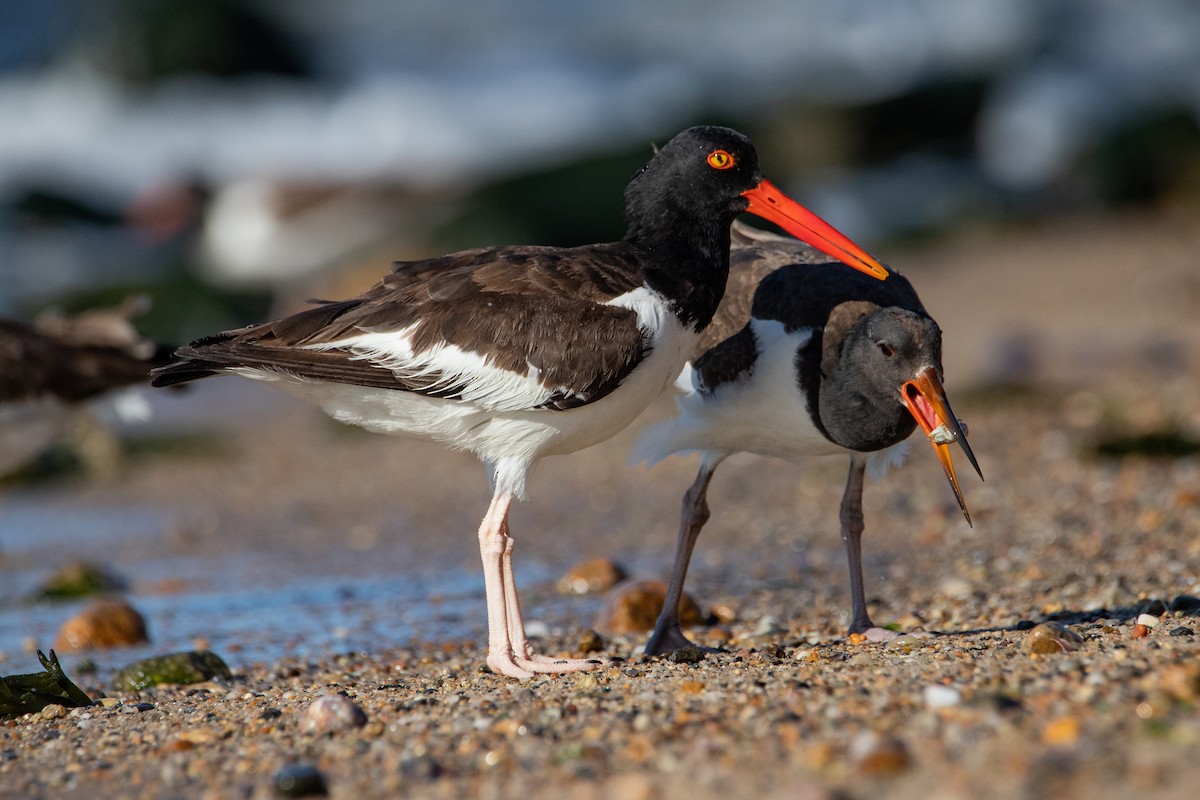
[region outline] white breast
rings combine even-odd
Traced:
[[[674,452],[696,450],[724,453],[748,452],[788,459],[803,456],[845,453],[845,449],[828,440],[813,424],[797,381],[795,362],[797,351],[811,339],[812,329],[802,329],[787,333],[782,323],[755,319],[751,324],[758,348],[758,356],[751,372],[708,393],[697,392],[694,387],[678,398],[679,416],[648,431],[638,450],[639,456],[653,463]]]

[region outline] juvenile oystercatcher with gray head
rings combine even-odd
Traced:
[[[378,432],[419,436],[477,454],[489,469],[494,496],[478,532],[487,597],[490,669],[512,677],[591,669],[598,660],[549,658],[533,652],[525,635],[511,561],[513,546],[507,522],[511,501],[524,495],[527,476],[541,457],[574,451],[609,438],[629,423],[677,377],[721,301],[729,268],[730,224],[738,212],[749,211],[776,223],[830,255],[882,279],[887,273],[873,258],[764,180],[752,142],[734,130],[698,126],[676,136],[633,178],[626,191],[626,236],[619,242],[570,248],[522,246],[489,247],[393,266],[393,273],[357,298],[322,304],[283,319],[205,338],[179,349],[177,363],[156,372],[155,385],[168,385],[222,373],[259,379],[317,402],[333,418]]]
[[[978,472],[979,468],[962,427],[949,406],[942,383],[941,332],[906,278],[893,270],[883,281],[867,278],[792,240],[734,224],[732,270],[725,302],[701,344],[701,354],[680,377],[679,415],[647,431],[639,443],[640,453],[652,463],[678,450],[702,453],[698,474],[684,497],[677,549],[664,607],[645,650],[653,655],[692,645],[680,629],[679,602],[694,544],[709,515],[706,493],[716,467],[733,452],[748,452],[790,460],[816,455],[849,454],[850,469],[840,509],[840,521],[849,564],[852,600],[851,633],[877,632],[866,607],[861,568],[862,502],[864,471],[880,476],[904,458],[910,434],[919,426],[931,441],[968,524],[970,519],[954,470],[949,445],[956,440]]]

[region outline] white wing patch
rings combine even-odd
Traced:
[[[399,331],[364,333],[332,342],[304,346],[317,351],[340,350],[351,352],[353,359],[366,361],[379,368],[391,372],[398,380],[419,383],[430,391],[455,390],[454,397],[487,410],[519,410],[535,408],[547,401],[557,391],[540,384],[540,371],[532,367],[523,375],[495,366],[486,355],[471,352],[452,344],[441,342],[417,353],[413,350],[411,339],[416,323]]]
[[[539,408],[553,397],[574,396],[580,387],[564,386],[545,386],[541,381],[542,371],[532,364],[521,374],[496,366],[487,355],[466,350],[456,345],[440,342],[418,352],[412,347],[412,336],[416,328],[415,323],[401,330],[386,332],[367,332],[326,343],[306,345],[305,349],[320,351],[340,350],[350,352],[353,359],[366,361],[378,368],[389,371],[400,381],[419,384],[427,391],[453,391],[452,397],[488,411],[517,411]],[[653,339],[674,319],[665,300],[657,293],[643,287],[612,299],[606,304],[630,309],[635,311],[642,334]]]

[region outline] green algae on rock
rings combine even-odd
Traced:
[[[190,684],[202,682],[217,677],[228,679],[232,675],[225,662],[215,653],[205,650],[179,652],[137,661],[119,670],[112,678],[111,684],[112,690],[134,692],[160,684]]]
[[[55,651],[51,650],[48,657],[40,649],[37,654],[45,672],[0,677],[0,718],[14,717],[39,711],[49,705],[58,705],[64,707],[79,707],[93,704],[91,698],[74,684],[66,675],[59,663]]]

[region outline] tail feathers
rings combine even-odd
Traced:
[[[631,450],[629,464],[634,465],[644,462],[647,467],[652,467],[673,454],[700,449],[689,443],[686,438],[677,418],[672,418],[649,426],[642,431]]]

